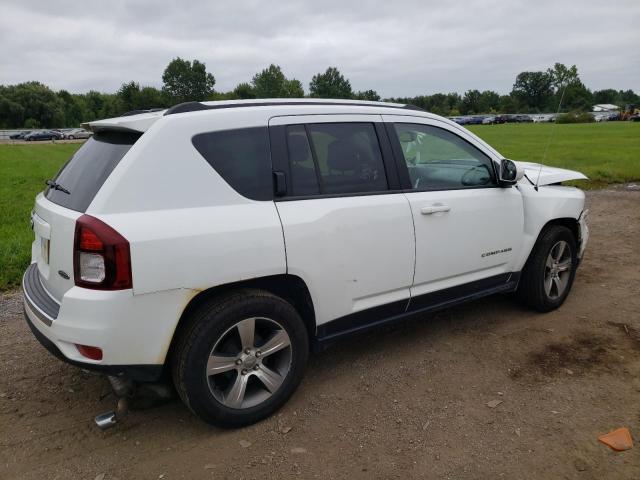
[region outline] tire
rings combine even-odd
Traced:
[[[265,291],[248,289],[234,292],[215,299],[198,308],[188,319],[177,340],[172,361],[172,374],[175,387],[184,404],[194,413],[207,423],[224,428],[234,428],[249,425],[268,417],[282,406],[294,392],[303,377],[309,351],[308,333],[303,321],[295,309],[284,300]],[[250,326],[256,337],[247,336]],[[261,351],[273,347],[268,353]],[[246,333],[244,337],[240,335],[241,330]]]
[[[551,225],[542,231],[522,272],[520,283],[518,289],[518,296],[525,305],[541,312],[548,312],[558,308],[563,304],[571,289],[574,280],[577,267],[577,247],[576,240],[572,232],[566,227],[558,225]]]
[[[66,139],[73,140],[76,138],[72,135],[71,135],[67,137],[68,138]]]

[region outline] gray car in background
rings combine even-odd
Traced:
[[[65,132],[64,137],[66,139],[72,140],[75,139],[86,139],[92,136],[93,133],[81,128],[78,128]]]

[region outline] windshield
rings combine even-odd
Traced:
[[[91,202],[110,174],[120,161],[142,134],[129,132],[104,132],[97,133],[87,140],[84,144],[61,169],[45,192],[45,197],[58,205],[80,212],[85,212]],[[52,188],[51,184],[57,184],[60,188]]]

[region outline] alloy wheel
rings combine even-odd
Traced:
[[[572,260],[571,249],[566,241],[560,240],[554,244],[549,253],[545,264],[544,285],[545,292],[550,299],[555,299],[561,296],[565,291],[568,285],[571,274]]]
[[[211,392],[217,400],[228,408],[243,409],[255,406],[267,400],[281,387],[291,368],[292,352],[291,340],[285,329],[276,321],[263,317],[252,317],[241,320],[230,328],[218,339],[209,355],[205,373]]]

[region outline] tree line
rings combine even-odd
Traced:
[[[143,86],[134,81],[123,83],[116,93],[103,93],[92,90],[86,93],[76,94],[64,90],[56,91],[37,81],[5,86],[0,84],[0,128],[37,128],[74,127],[85,121],[118,116],[126,112],[154,108],[164,108],[187,101],[274,98],[300,98],[304,97],[350,99],[377,101],[382,97],[374,90],[354,91],[349,80],[334,66],[312,76],[307,94],[300,80],[286,77],[280,66],[272,64],[254,75],[250,82],[242,82],[229,92],[215,91],[215,78],[201,61],[176,58],[168,64],[162,76],[162,88]],[[562,98],[562,111],[590,111],[593,104],[608,103],[624,106],[628,104],[640,104],[640,97],[632,90],[605,89],[591,92],[581,81],[575,65],[570,67],[558,63],[545,71],[523,72],[517,75],[511,93],[503,95],[491,90],[469,90],[462,95],[455,93],[440,93],[410,97],[389,98],[383,100],[412,104],[437,114],[448,116],[488,113],[520,113],[555,112]]]

